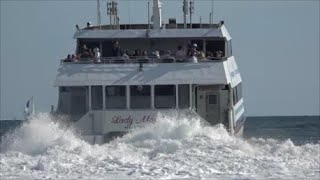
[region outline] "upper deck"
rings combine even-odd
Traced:
[[[209,23],[202,23],[201,17],[199,23],[192,23],[192,15],[194,12],[194,2],[184,0],[182,10],[184,16],[183,23],[178,23],[175,17],[166,20],[162,19],[162,3],[158,0],[153,0],[152,14],[149,13],[149,1],[148,4],[148,24],[120,24],[120,19],[118,15],[119,10],[117,1],[107,2],[107,14],[110,18],[109,25],[101,25],[100,3],[97,0],[97,25],[93,26],[89,21],[84,28],[76,24],[76,31],[74,37],[77,41],[77,47],[72,59],[71,54],[62,62],[75,63],[88,63],[92,62],[105,63],[133,63],[137,62],[142,63],[150,63],[187,62],[191,59],[196,60],[194,59],[209,60],[217,60],[226,59],[232,56],[231,37],[226,28],[223,21],[216,23],[213,22],[213,12],[210,13],[210,18]],[[190,21],[187,22],[187,14],[190,14]]]
[[[195,55],[198,59],[207,60],[218,60],[225,59],[232,56],[231,37],[222,22],[218,24],[192,24],[192,29],[182,28],[183,24],[168,25],[164,25],[164,28],[156,29],[149,29],[147,24],[143,24],[121,25],[117,28],[109,25],[99,26],[89,26],[85,28],[76,30],[74,37],[77,41],[76,51],[73,58],[66,58],[62,63],[66,62],[71,63],[88,63],[92,62],[113,63],[131,63],[140,62],[145,63],[150,62],[155,63],[183,61],[186,62],[192,57],[191,52],[196,51]]]

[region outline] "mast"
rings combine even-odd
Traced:
[[[152,17],[153,21],[153,29],[160,29],[162,24],[161,13],[161,4],[160,0],[153,0],[153,19]]]
[[[211,7],[210,20],[210,27],[212,27],[213,21],[213,0],[211,2]]]
[[[150,9],[150,2],[148,0],[148,29],[150,29],[150,11],[149,13]]]
[[[119,23],[118,10],[117,5],[119,4],[115,1],[117,0],[112,0],[112,1],[107,3],[107,15],[109,16],[110,20],[110,28],[113,29],[119,28]]]
[[[192,30],[192,15],[194,12],[194,0],[193,1],[191,0],[190,3],[189,12],[190,10],[190,27]]]
[[[97,0],[97,23],[100,29],[101,29],[101,20],[100,7],[100,0]]]

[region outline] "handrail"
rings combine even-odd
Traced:
[[[64,59],[60,60],[60,64],[116,64],[123,63],[127,64],[132,63],[175,63],[188,62],[192,62],[192,60],[188,57],[176,59],[175,57],[163,57],[157,58],[153,57],[141,56],[133,56],[129,57],[101,57],[99,62],[94,58],[87,58],[73,59]],[[227,57],[220,58],[216,58],[212,57],[213,58],[198,59],[198,62],[216,62],[223,61],[227,59]]]

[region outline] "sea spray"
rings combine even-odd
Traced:
[[[33,117],[33,119],[26,121],[23,125],[12,132],[4,136],[0,145],[2,151],[19,151],[19,152],[31,155],[36,155],[41,154],[47,151],[47,149],[56,146],[60,146],[67,145],[68,149],[80,143],[83,143],[77,136],[71,128],[68,129],[63,126],[63,124],[54,121],[50,115],[46,113],[39,113]]]
[[[174,115],[163,115],[156,123],[144,128],[134,129],[123,137],[102,145],[90,145],[83,141],[71,130],[62,126],[46,114],[42,113],[7,136],[1,146],[6,148],[1,151],[0,168],[0,178],[29,178],[75,179],[79,178],[102,179],[126,178],[135,179],[139,178],[156,179],[188,178],[192,179],[207,178],[232,178],[261,179],[269,178],[292,179],[319,178],[319,144],[307,144],[299,146],[293,144],[291,140],[281,141],[270,139],[246,139],[230,136],[222,125],[210,127],[202,126],[199,119],[192,117],[178,117]]]

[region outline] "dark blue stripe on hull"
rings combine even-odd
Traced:
[[[244,114],[244,112],[240,117],[238,121],[237,120],[234,130],[235,135],[237,133],[238,133],[242,126],[244,125],[246,118]]]

